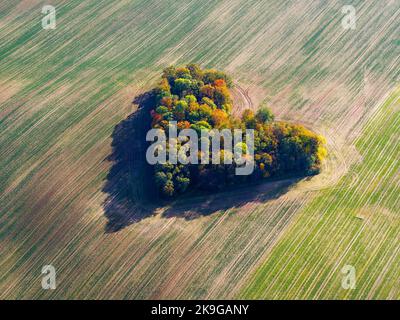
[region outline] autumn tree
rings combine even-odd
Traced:
[[[234,117],[231,112],[233,102],[229,90],[233,85],[232,79],[223,72],[211,69],[205,71],[195,64],[190,64],[184,67],[177,67],[171,66],[164,69],[160,83],[154,88],[155,104],[151,111],[152,127],[162,129],[167,136],[171,121],[176,121],[178,131],[190,128],[194,129],[198,133],[199,145],[205,138],[200,136],[202,132],[214,129],[254,129],[254,157],[255,169],[251,177],[235,176],[235,164],[210,164],[186,165],[180,164],[162,163],[154,165],[154,181],[162,195],[169,197],[185,192],[190,186],[215,190],[221,190],[227,186],[248,181],[291,174],[314,174],[319,172],[323,160],[327,154],[325,147],[325,139],[302,126],[274,120],[274,116],[271,110],[263,103],[256,112],[252,110],[244,110],[241,117]],[[209,154],[210,160],[214,155],[222,160],[233,156],[231,152],[222,148],[217,155]],[[248,147],[243,143],[239,145],[242,151]],[[177,142],[177,148],[182,151],[181,142]],[[196,156],[200,158],[204,155],[200,150]]]

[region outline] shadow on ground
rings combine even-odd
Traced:
[[[278,197],[287,192],[290,187],[302,178],[295,178],[266,182],[250,185],[243,185],[227,191],[209,194],[188,194],[173,201],[167,202],[158,198],[155,186],[153,182],[153,169],[146,161],[146,152],[147,146],[146,135],[151,123],[150,111],[154,98],[151,93],[144,93],[134,99],[133,104],[138,106],[137,110],[117,125],[112,134],[112,153],[106,160],[111,161],[113,164],[106,178],[105,184],[102,190],[107,196],[103,206],[108,221],[105,232],[110,233],[119,231],[129,225],[140,221],[161,211],[164,218],[178,217],[190,220],[224,210],[241,207],[250,202],[258,202],[262,203]]]
[[[147,92],[138,96],[134,99],[133,104],[137,105],[137,110],[122,121],[114,128],[112,135],[112,153],[106,160],[111,161],[113,164],[106,178],[106,182],[102,191],[106,193],[107,197],[103,205],[108,222],[106,228],[106,233],[119,231],[126,226],[139,221],[155,213],[156,206],[151,205],[151,197],[156,198],[156,193],[150,179],[147,178],[152,176],[152,168],[147,164],[145,156],[146,150],[146,134],[150,127],[151,120],[150,111],[153,99],[152,94]]]
[[[163,217],[180,217],[189,220],[195,219],[201,216],[206,216],[219,211],[224,210],[239,208],[251,202],[262,203],[275,199],[288,192],[291,187],[302,179],[300,178],[290,178],[292,179],[279,180],[271,182],[262,181],[256,184],[235,186],[231,190],[198,196],[192,195],[187,195],[178,199],[163,212]]]

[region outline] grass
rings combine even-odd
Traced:
[[[306,123],[329,134],[332,158],[342,159],[339,170],[345,171],[356,159],[346,152],[369,122],[379,101],[392,89],[399,74],[398,22],[400,7],[397,1],[352,1],[359,14],[356,31],[344,31],[341,26],[341,1],[317,2],[312,0],[302,1],[169,1],[128,0],[118,1],[53,1],[57,11],[57,29],[41,30],[41,2],[13,0],[0,3],[0,169],[0,298],[232,298],[242,292],[261,263],[281,265],[275,253],[270,260],[269,255],[291,239],[288,231],[309,226],[318,235],[315,224],[341,236],[336,256],[331,242],[323,243],[330,252],[311,242],[315,249],[325,255],[300,256],[290,264],[300,268],[298,273],[292,270],[285,281],[271,283],[273,297],[331,296],[398,297],[398,287],[389,284],[399,273],[391,267],[396,242],[390,240],[398,225],[395,218],[394,224],[381,222],[364,226],[370,236],[360,233],[363,221],[354,217],[356,208],[366,200],[367,209],[382,208],[396,214],[395,200],[387,198],[397,190],[396,180],[386,180],[392,173],[385,155],[377,158],[386,171],[377,171],[382,178],[374,177],[374,171],[360,172],[370,179],[370,190],[359,177],[360,189],[348,189],[349,175],[333,191],[321,190],[326,185],[317,181],[298,185],[276,198],[263,201],[253,195],[251,202],[234,195],[223,200],[236,205],[193,220],[159,215],[148,217],[116,233],[105,233],[107,219],[104,214],[104,202],[108,195],[102,191],[112,164],[106,160],[111,153],[113,128],[135,110],[131,103],[135,96],[153,86],[162,69],[169,64],[194,62],[229,72],[252,96],[261,91],[280,118]],[[340,258],[353,238],[357,255],[350,262],[368,266],[370,271],[363,273],[360,268],[359,291],[338,294],[333,264],[341,264]],[[57,290],[49,292],[41,289],[41,267],[52,263],[57,271]],[[333,215],[307,216],[322,198]],[[393,113],[389,107],[377,115],[388,120]],[[183,209],[197,211],[191,202],[183,201]],[[383,265],[381,286],[375,287],[378,272]],[[386,145],[383,140],[373,151],[376,156]],[[317,272],[313,278],[300,266],[304,266]],[[336,209],[336,199],[348,199]],[[358,149],[364,154],[362,139],[357,142]],[[335,168],[331,166],[326,175],[328,181]],[[268,189],[260,191],[260,197],[270,193]],[[329,261],[330,265],[321,267],[321,261]],[[306,216],[310,219],[296,227]],[[332,218],[339,215],[338,223]]]
[[[249,284],[239,296],[243,298],[269,299],[274,298],[327,299],[338,298],[363,299],[395,299],[400,297],[400,287],[396,280],[399,274],[398,264],[400,257],[397,238],[400,231],[400,222],[398,208],[400,187],[399,183],[400,155],[399,135],[400,113],[400,90],[397,90],[388,98],[366,125],[363,133],[355,143],[363,158],[362,163],[355,165],[349,173],[335,187],[325,190],[304,209],[284,234],[277,245],[254,274]],[[340,270],[346,263],[356,267],[357,285],[355,290],[344,290],[341,286],[342,275]]]

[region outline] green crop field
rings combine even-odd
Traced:
[[[0,299],[55,299],[238,298],[400,298],[399,207],[399,155],[400,2],[395,0],[323,1],[221,0],[119,0],[57,0],[51,2],[56,9],[56,29],[42,29],[42,0],[9,0],[0,4]],[[225,71],[235,79],[234,99],[237,111],[245,106],[256,108],[261,101],[267,101],[279,119],[301,123],[326,136],[329,156],[320,175],[300,181],[285,180],[189,199],[183,197],[153,212],[141,213],[126,200],[125,194],[136,187],[116,188],[127,176],[110,156],[122,133],[116,129],[140,112],[134,98],[154,86],[163,68],[171,64],[183,64],[191,62]],[[44,265],[53,265],[57,273],[57,290],[42,290],[41,271]],[[342,7],[345,3],[356,7],[357,28],[347,30],[342,27]],[[357,278],[355,290],[343,290],[341,268],[346,265],[355,266]],[[125,214],[136,217],[118,231],[107,230],[111,217]]]
[[[400,220],[398,216],[400,184],[400,152],[399,135],[400,113],[400,89],[390,96],[366,125],[365,130],[356,142],[356,147],[360,151],[363,161],[359,164],[353,166],[337,185],[325,190],[304,209],[286,231],[275,248],[268,255],[265,262],[257,270],[249,285],[243,292],[243,298],[289,298],[314,299],[329,298],[394,299],[400,297],[400,287],[398,281],[400,274],[399,264],[400,260],[399,240]],[[346,264],[354,266],[358,272],[358,286],[353,290],[343,290],[341,286],[341,268]]]

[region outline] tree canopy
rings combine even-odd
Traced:
[[[276,177],[292,174],[312,175],[320,171],[322,161],[326,155],[325,140],[322,136],[316,134],[303,126],[275,120],[272,111],[265,105],[261,105],[257,111],[245,110],[240,118],[234,117],[231,113],[233,103],[229,89],[233,86],[231,78],[221,71],[215,70],[204,70],[195,64],[190,64],[184,67],[169,67],[164,70],[159,85],[152,91],[155,95],[155,104],[151,111],[152,121],[152,127],[163,130],[168,137],[169,122],[176,121],[178,131],[191,128],[199,132],[199,144],[201,141],[200,132],[215,129],[223,130],[246,129],[254,129],[254,154],[253,158],[255,169],[250,176],[235,176],[235,164],[172,164],[167,162],[154,165],[154,178],[161,195],[171,197],[184,192],[191,186],[195,188],[205,188],[211,190],[219,190],[229,185],[271,177]],[[227,150],[222,149],[217,156],[210,153],[209,157],[231,157]],[[205,155],[199,152],[196,156],[201,157]],[[245,141],[241,147],[247,148]],[[182,144],[178,141],[178,150]]]

